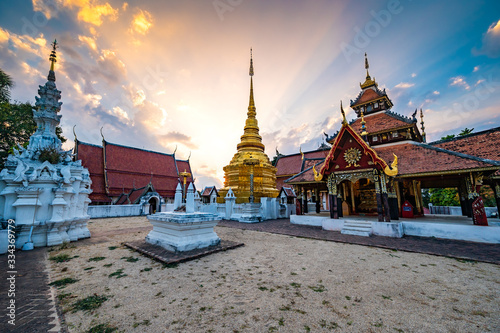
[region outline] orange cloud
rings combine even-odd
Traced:
[[[100,26],[103,22],[103,18],[106,17],[113,21],[117,19],[118,15],[118,10],[113,8],[109,3],[100,4],[98,0],[69,0],[63,1],[59,0],[58,2],[63,6],[67,8],[74,8],[78,9],[77,17],[79,21],[89,23],[96,26]],[[33,0],[33,4],[38,3],[40,2],[37,0]]]
[[[135,32],[140,34],[145,35],[152,26],[153,24],[152,20],[153,22],[152,16],[149,12],[141,10],[139,10],[139,12],[135,15],[134,16],[132,23],[131,32]]]

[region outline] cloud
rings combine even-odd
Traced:
[[[191,137],[179,132],[175,131],[171,131],[171,132],[161,135],[158,136],[159,140],[161,141],[164,146],[173,142],[179,143],[184,145],[189,148],[193,149],[197,149],[198,147],[192,142],[191,141]]]
[[[52,17],[56,17],[58,12],[58,0],[32,0],[33,10],[36,11],[41,12],[47,19],[51,19]]]
[[[417,74],[416,73],[412,73],[411,76],[413,78],[417,76]]]
[[[74,3],[78,3],[77,6],[80,5],[80,9],[78,13],[78,20],[98,26],[100,26],[103,22],[103,17],[108,17],[112,21],[116,20],[118,15],[118,10],[112,8],[109,3],[102,4],[96,4],[97,1],[89,0],[75,0],[73,1],[68,1],[69,4]]]
[[[458,76],[450,78],[450,86],[455,86],[462,87],[467,90],[471,89],[470,88],[465,79],[463,76]]]
[[[491,58],[496,58],[500,57],[500,20],[491,24],[487,31],[483,36],[482,41],[482,47],[478,50],[474,48],[472,51],[474,55],[485,55]]]
[[[152,26],[153,25],[153,21],[152,16],[149,12],[141,10],[140,10],[134,15],[130,31],[134,33],[134,32],[142,35],[145,35]]]
[[[100,76],[105,79],[108,83],[112,85],[116,85],[124,79],[126,75],[126,69],[124,63],[119,59],[114,51],[110,50],[102,50],[100,56],[97,61],[97,66],[91,70],[91,73],[97,76]]]
[[[79,40],[85,44],[91,49],[94,51],[97,51],[97,47],[95,39],[91,37],[83,36],[79,35],[78,38]]]
[[[477,72],[480,68],[480,66],[475,66],[473,70],[473,72]]]
[[[414,84],[412,83],[402,82],[398,84],[394,87],[397,88],[406,89],[414,86]]]
[[[433,94],[436,95],[440,95],[440,92],[438,91],[433,91]]]

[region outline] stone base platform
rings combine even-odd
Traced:
[[[222,240],[218,245],[182,252],[171,252],[160,246],[150,244],[143,240],[137,241],[122,243],[126,246],[153,259],[168,265],[171,264],[175,264],[197,259],[215,253],[229,250],[244,246],[244,244],[230,241]]]
[[[148,234],[145,240],[149,243],[154,245],[158,245],[169,251],[178,252],[194,250],[216,245],[220,244],[220,239],[215,232],[213,228],[220,221],[216,214],[197,212],[190,213],[178,212],[168,212],[164,213],[156,213],[147,217],[150,222],[153,226],[153,230]]]

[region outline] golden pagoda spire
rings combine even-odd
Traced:
[[[241,138],[241,142],[237,146],[238,152],[245,151],[259,151],[264,152],[265,147],[262,143],[262,138],[259,134],[258,122],[256,118],[256,110],[253,93],[253,80],[254,70],[253,65],[252,48],[251,53],[249,75],[251,79],[250,84],[250,95],[246,123],[245,122],[244,133]]]

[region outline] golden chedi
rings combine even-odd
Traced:
[[[253,90],[253,61],[251,56],[249,74],[251,78],[250,85],[250,97],[246,122],[244,129],[244,133],[241,137],[241,141],[237,146],[237,152],[232,159],[229,165],[224,167],[225,177],[224,187],[219,192],[221,202],[231,187],[236,197],[236,203],[245,203],[249,202],[251,194],[251,176],[253,173],[253,192],[254,202],[260,202],[260,197],[269,197],[273,198],[277,197],[279,192],[276,188],[276,169],[271,163],[268,156],[264,153],[265,147],[259,134],[258,122],[256,118],[256,108],[254,103]]]

